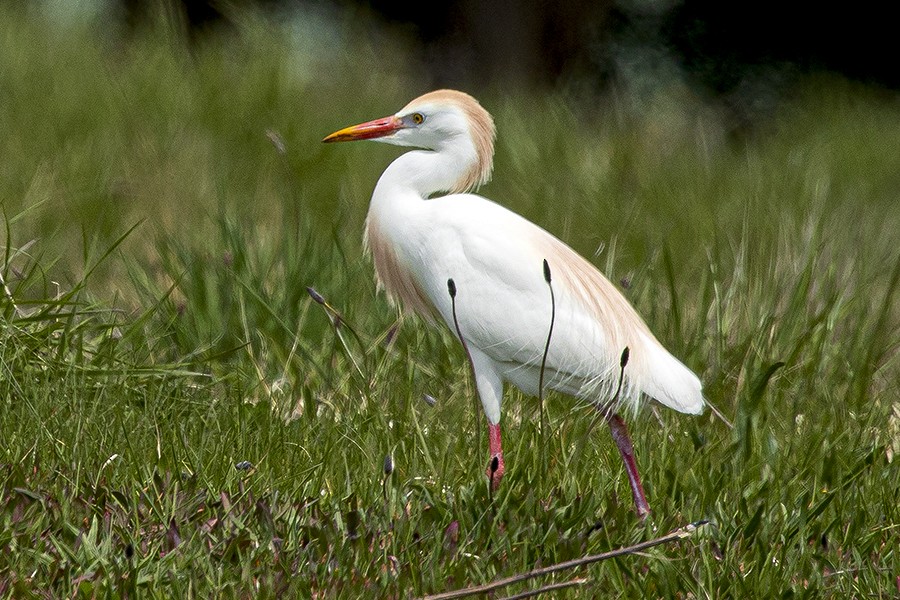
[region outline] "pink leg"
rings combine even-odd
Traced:
[[[501,432],[499,424],[489,424],[489,461],[486,472],[490,482],[492,490],[496,491],[500,487],[500,482],[505,472],[501,440]]]
[[[625,466],[631,487],[636,511],[639,517],[643,520],[650,511],[642,486],[636,465],[633,446],[624,420],[617,414],[611,414],[607,419],[613,438],[617,446]]]

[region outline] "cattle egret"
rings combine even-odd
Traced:
[[[660,344],[625,297],[590,263],[550,233],[507,209],[470,191],[487,182],[492,172],[495,132],[492,116],[472,97],[459,91],[437,90],[418,97],[394,115],[338,130],[322,141],[370,140],[417,148],[400,156],[387,167],[375,186],[365,226],[364,242],[373,260],[377,281],[391,301],[429,321],[443,320],[468,351],[479,397],[488,421],[490,454],[487,473],[495,490],[505,471],[501,442],[501,404],[504,382],[512,383],[527,394],[540,395],[539,385],[597,404],[603,411],[627,471],[637,512],[642,518],[649,512],[626,426],[616,409],[635,406],[644,395],[682,413],[701,414],[704,404],[700,382],[695,375]],[[624,349],[630,358],[622,371]]]

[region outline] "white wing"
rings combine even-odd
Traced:
[[[635,310],[615,287],[590,263],[549,233],[499,205],[475,195],[461,194],[425,201],[411,218],[416,226],[403,229],[416,235],[396,241],[398,269],[409,274],[420,298],[419,305],[409,299],[403,302],[419,312],[425,299],[456,334],[446,280],[453,278],[456,288],[456,310],[460,331],[468,344],[489,356],[502,376],[528,393],[537,394],[541,363],[553,313],[550,288],[544,278],[543,261],[549,262],[556,304],[554,326],[546,361],[545,383],[551,388],[602,403],[610,398],[618,383],[622,349],[629,348],[622,398],[635,403],[642,392],[677,411],[700,413],[704,406],[699,379],[660,345]]]

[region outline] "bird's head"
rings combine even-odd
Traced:
[[[348,127],[331,134],[323,139],[325,143],[358,140],[372,140],[402,146],[416,147],[437,152],[446,152],[460,155],[469,164],[465,174],[451,191],[465,191],[487,182],[490,178],[493,160],[495,129],[493,120],[489,113],[470,95],[454,90],[437,90],[418,97],[394,115]]]

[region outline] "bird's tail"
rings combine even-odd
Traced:
[[[654,339],[643,336],[645,373],[640,382],[641,391],[666,406],[684,413],[695,414],[702,413],[705,405],[701,383],[696,375],[681,362],[673,356]]]

